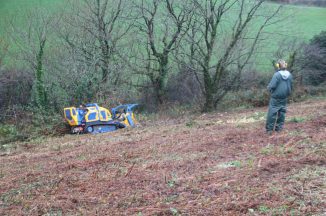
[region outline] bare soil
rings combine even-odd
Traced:
[[[141,122],[139,127],[110,133],[94,135],[68,135],[58,138],[52,138],[20,144],[18,148],[5,152],[0,152],[0,215],[322,215],[326,210],[326,100],[313,100],[289,105],[284,131],[268,136],[265,132],[264,127],[267,108],[244,110],[225,113],[215,113],[169,119],[153,122]]]

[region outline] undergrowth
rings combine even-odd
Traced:
[[[46,111],[38,109],[34,109],[30,108],[24,108],[15,111],[15,115],[10,118],[6,119],[1,119],[0,124],[0,150],[5,150],[9,148],[15,148],[16,142],[29,141],[49,136],[57,136],[62,135],[66,133],[66,125],[63,118],[60,113],[57,113],[53,111]]]
[[[17,109],[14,117],[0,119],[0,150],[13,147],[15,142],[28,141],[50,136],[60,136],[69,133],[69,128],[66,123],[61,112],[37,109],[30,107]],[[194,119],[197,116],[203,114],[200,112],[201,108],[197,105],[183,105],[176,103],[170,103],[162,106],[160,108],[157,112],[149,112],[143,109],[136,111],[136,119],[141,125],[146,126],[161,124],[170,120],[173,121],[177,121],[183,119],[188,119],[184,126],[191,128],[199,125]],[[221,102],[217,108],[217,111],[235,111],[265,105],[268,103],[269,97],[266,93],[267,92],[256,89],[242,92],[230,93]],[[249,121],[263,121],[265,118],[265,112],[256,112],[244,120]],[[307,118],[303,116],[295,116],[287,120],[288,122],[299,123],[306,122]],[[316,93],[317,96],[305,96],[305,100],[316,99],[325,99],[326,95]]]

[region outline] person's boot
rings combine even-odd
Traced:
[[[269,137],[270,136],[273,134],[273,131],[266,131],[266,133]]]

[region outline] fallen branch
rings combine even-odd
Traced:
[[[125,176],[126,177],[130,174],[135,164],[135,162],[134,162],[131,167],[128,171]]]

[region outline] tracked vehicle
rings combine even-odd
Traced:
[[[77,134],[82,133],[101,133],[108,132],[127,127],[134,127],[136,123],[133,110],[138,104],[129,104],[121,105],[112,109],[111,111],[105,108],[99,106],[95,102],[90,104],[82,105],[78,108],[74,107],[70,107],[64,108],[64,116],[69,125],[71,129],[71,133]]]

